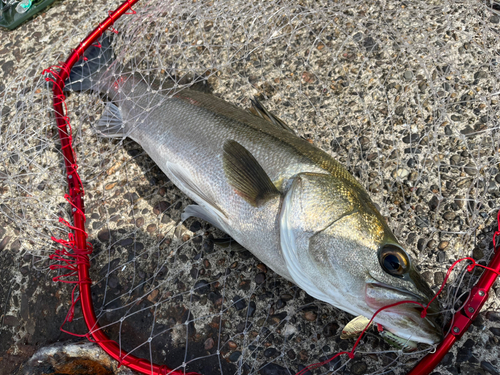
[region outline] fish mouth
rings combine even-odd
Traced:
[[[441,319],[437,304],[432,303],[428,308],[425,318],[420,317],[424,308],[428,304],[430,299],[404,289],[376,281],[366,283],[365,296],[365,301],[370,308],[377,310],[381,308],[398,302],[409,301],[413,301],[420,304],[409,303],[405,303],[388,308],[381,311],[374,320],[381,324],[394,334],[400,337],[408,340],[430,344],[436,343],[442,340]]]

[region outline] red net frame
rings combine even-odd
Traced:
[[[69,235],[69,241],[52,238],[63,246],[63,250],[58,250],[50,257],[62,263],[51,268],[64,268],[70,272],[53,280],[76,284],[72,293],[72,305],[64,323],[73,319],[75,304],[80,300],[84,319],[90,332],[83,336],[96,343],[120,364],[144,374],[185,374],[185,371],[174,370],[165,365],[152,364],[149,360],[139,358],[126,352],[114,341],[109,339],[98,324],[92,303],[90,287],[92,282],[89,275],[90,262],[88,257],[92,252],[92,247],[87,241],[87,235],[85,228],[84,190],[77,169],[76,155],[72,147],[72,133],[63,91],[65,81],[68,77],[71,69],[89,47],[96,42],[106,29],[119,33],[112,26],[116,20],[125,14],[135,14],[131,7],[140,0],[127,0],[114,11],[110,11],[108,17],[87,36],[64,62],[43,72],[50,72],[52,77],[47,79],[53,82],[53,103],[58,130],[65,162],[69,192],[64,196],[72,207],[73,219],[72,225],[61,218],[62,222],[74,232]],[[496,245],[496,237],[500,235],[500,211],[498,215],[499,228],[494,235],[493,241],[495,253],[487,267],[476,264],[472,258],[465,258],[457,261],[450,269],[443,285],[446,281],[452,268],[459,262],[467,259],[473,262],[468,268],[471,272],[477,265],[485,269],[477,284],[473,287],[463,308],[454,314],[450,331],[434,352],[427,355],[410,371],[410,375],[421,375],[428,374],[436,367],[453,345],[467,330],[479,313],[487,298],[490,290],[500,273],[500,244]],[[351,352],[343,352],[317,365],[321,365],[342,354],[346,354],[352,357],[364,331],[356,342]],[[60,280],[72,276],[78,276],[77,281]],[[74,299],[76,288],[79,288],[79,298]],[[302,371],[314,368],[313,364]],[[375,315],[382,310],[394,305],[390,305],[379,310]],[[410,300],[402,303],[412,303]],[[188,375],[198,375],[196,372]]]

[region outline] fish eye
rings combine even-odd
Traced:
[[[388,273],[393,276],[401,277],[409,271],[410,265],[409,259],[407,255],[404,250],[397,246],[388,244],[383,246],[379,251],[379,261],[384,271]]]

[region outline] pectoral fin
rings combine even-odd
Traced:
[[[224,171],[230,185],[235,189],[237,194],[244,198],[252,206],[257,207],[263,204],[272,198],[280,195],[280,193],[264,170],[250,152],[237,142],[233,140],[227,140],[223,147],[223,161]]]

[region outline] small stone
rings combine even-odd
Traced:
[[[1,242],[0,240],[0,251],[4,250],[6,246],[10,240],[11,238],[10,236],[6,236]]]
[[[407,135],[402,139],[404,143],[408,143],[406,144],[418,142],[420,138],[419,134],[412,133]]]
[[[269,364],[265,364],[260,368],[259,373],[262,375],[290,375],[290,372],[285,368],[281,366],[274,363],[267,363]]]
[[[447,221],[451,221],[455,219],[456,218],[456,214],[455,213],[451,211],[446,211],[448,212],[445,212],[443,216]]]
[[[460,130],[460,133],[469,137],[474,135],[475,132],[477,132],[468,125],[466,125],[464,129]]]
[[[206,280],[198,280],[200,281],[196,282],[193,289],[195,293],[202,294],[208,294],[210,291],[210,283]]]
[[[445,277],[445,273],[440,271],[441,272],[436,272],[434,275],[434,284],[438,286],[441,286],[443,282]]]
[[[16,251],[16,252],[20,250],[21,246],[21,244],[20,240],[16,239],[18,240],[16,240],[12,243],[10,248],[12,251]]]
[[[228,341],[228,344],[227,342],[229,349],[234,350],[238,347],[236,343],[233,341]]]
[[[438,246],[438,249],[443,250],[447,248],[449,244],[449,242],[447,241],[441,241]]]
[[[370,145],[370,139],[368,137],[362,136],[359,140],[359,141],[361,145],[361,149],[364,151],[368,150]]]
[[[404,106],[399,106],[395,108],[395,114],[400,116],[404,114],[405,109]]]
[[[445,135],[448,135],[449,136],[453,134],[453,132],[450,126],[448,125],[446,125],[444,131],[445,129]]]
[[[236,295],[233,299],[234,306],[237,311],[239,311],[245,308],[246,308],[247,305],[245,299],[241,297]]]
[[[304,318],[308,321],[315,321],[317,317],[317,314],[313,311],[306,311],[304,314]]]
[[[191,225],[189,229],[190,231],[195,233],[195,232],[199,231],[202,227],[201,223],[198,221],[194,221]]]
[[[266,277],[264,273],[259,273],[255,276],[255,280],[256,284],[261,284],[265,282],[266,278]]]
[[[334,322],[332,322],[324,326],[323,333],[326,338],[332,337],[336,335],[339,328],[338,324]]]
[[[468,361],[472,356],[472,350],[469,348],[464,346],[460,348],[459,348],[457,352],[457,356],[456,361],[459,363]]]
[[[260,263],[257,266],[257,267],[261,272],[266,273],[267,273],[267,267],[264,265],[266,264]]]
[[[413,78],[413,72],[412,72],[408,70],[406,72],[405,70],[404,76],[403,74],[405,80],[407,81],[411,81]]]
[[[232,362],[237,362],[240,357],[242,353],[240,351],[236,351],[230,354],[232,355],[229,356],[229,360]]]
[[[489,330],[496,336],[500,336],[500,328],[496,327],[490,327]]]
[[[125,199],[131,202],[132,203],[136,203],[139,198],[138,194],[134,192],[135,193],[126,193],[123,195],[124,199]]]
[[[477,171],[476,166],[472,163],[468,163],[464,168],[464,172],[472,176],[476,175]]]
[[[102,229],[98,234],[98,238],[101,242],[105,242],[109,241],[110,237],[110,231],[107,229]]]
[[[20,268],[20,273],[24,276],[26,276],[29,272],[29,267],[25,266]]]
[[[492,375],[500,375],[500,374],[497,368],[493,366],[490,362],[485,361],[481,361],[481,365],[480,363],[481,368],[485,370],[491,374]]]
[[[254,314],[256,310],[256,303],[254,301],[250,301],[247,312],[247,317],[252,317]]]
[[[214,342],[213,338],[209,338],[205,340],[204,345],[204,349],[207,350],[211,350],[214,346],[215,342]]]
[[[464,208],[466,202],[465,197],[461,195],[457,195],[455,198],[454,203],[460,208]]]
[[[452,115],[451,118],[451,120],[455,121],[458,122],[456,121],[461,121],[462,118],[461,117],[456,115]]]
[[[498,322],[500,322],[500,313],[498,312],[492,311],[488,311],[485,316],[489,321]]]
[[[157,215],[158,215],[164,212],[170,207],[170,203],[166,201],[161,201],[155,205],[153,209],[154,214]]]
[[[264,354],[265,357],[269,358],[274,356],[278,353],[277,349],[273,348],[269,348],[265,350],[263,354]]]
[[[350,369],[351,373],[355,375],[362,375],[366,374],[367,370],[367,366],[365,362],[361,361],[356,361],[352,363]]]
[[[484,71],[479,71],[474,74],[474,79],[484,79],[488,78],[488,73]]]
[[[143,217],[140,217],[135,220],[135,225],[139,228],[143,226],[145,221]]]
[[[292,360],[296,358],[296,354],[294,350],[292,349],[290,349],[287,353],[288,358]]]
[[[20,325],[19,319],[16,317],[12,315],[6,315],[3,320],[3,323],[8,326],[13,326],[15,327]]]
[[[108,279],[108,285],[111,289],[115,289],[119,285],[119,281],[117,277],[115,275],[111,275]]]
[[[394,170],[392,174],[392,176],[395,180],[397,178],[402,179],[406,178],[410,173],[410,171],[405,168],[399,168],[401,169]]]
[[[489,19],[490,22],[494,24],[496,24],[500,23],[500,17],[499,17],[495,15],[496,16],[491,16]]]
[[[151,233],[155,232],[157,228],[156,224],[149,224],[146,229],[147,231],[147,232]]]

